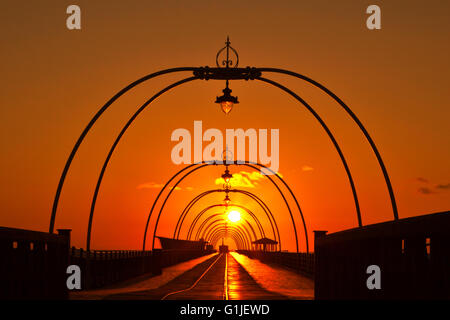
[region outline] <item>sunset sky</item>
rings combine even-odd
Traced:
[[[144,75],[171,67],[215,65],[215,56],[228,36],[239,54],[240,66],[275,67],[292,70],[313,78],[328,87],[346,102],[363,122],[379,149],[391,178],[401,218],[450,209],[450,79],[450,26],[448,1],[224,1],[37,1],[7,1],[2,2],[0,13],[1,107],[1,226],[48,231],[52,203],[61,172],[74,143],[95,112],[120,89]],[[92,249],[140,249],[147,215],[161,186],[182,167],[172,164],[170,155],[175,143],[170,140],[172,131],[180,127],[193,131],[194,120],[202,120],[204,129],[217,128],[223,131],[235,128],[280,129],[280,172],[297,196],[305,216],[312,246],[313,230],[338,231],[358,226],[350,187],[344,169],[332,144],[314,117],[294,99],[278,89],[257,81],[230,81],[230,87],[241,102],[226,116],[214,102],[225,86],[225,82],[196,80],[166,93],[141,114],[129,129],[116,149],[105,175],[97,203],[92,234]],[[151,96],[169,84],[190,75],[186,72],[148,81],[122,97],[98,121],[82,145],[71,167],[60,200],[55,228],[72,228],[72,245],[84,248],[91,199],[101,166],[114,139],[131,115]],[[352,171],[360,200],[363,225],[393,219],[388,193],[375,157],[363,135],[339,105],[317,89],[290,77],[265,74],[295,91],[314,107],[330,127],[341,146]],[[171,236],[179,213],[193,197],[206,190],[222,186],[215,181],[223,172],[223,167],[211,167],[199,171],[183,181],[166,204],[157,235]],[[256,193],[270,205],[282,232],[283,249],[295,250],[293,231],[283,200],[268,180],[252,173],[252,169],[232,166],[231,173],[239,173],[244,182],[233,186]],[[370,3],[381,6],[382,30],[367,30],[365,10]],[[71,4],[79,4],[82,14],[82,30],[66,29],[66,7]],[[246,205],[260,216],[264,213],[243,195],[231,194],[232,201]],[[192,212],[223,200],[223,193],[205,197]],[[295,211],[302,251],[305,247],[299,217]]]

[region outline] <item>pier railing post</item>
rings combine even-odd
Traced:
[[[324,267],[326,268],[326,256],[320,247],[320,240],[326,236],[327,231],[314,231],[314,254],[315,258],[314,265],[314,291],[315,299],[322,299],[324,292],[324,287],[326,281],[323,281],[323,277],[326,276],[324,273],[325,272]]]

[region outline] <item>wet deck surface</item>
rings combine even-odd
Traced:
[[[280,294],[271,292],[261,287],[237,261],[229,254],[215,255],[160,287],[155,289],[132,292],[110,295],[106,296],[105,299],[137,300],[148,299],[152,300],[156,299],[177,300],[222,300],[226,299],[233,300],[262,300],[287,299],[287,297]]]
[[[69,296],[71,300],[100,300],[112,295],[151,290],[158,288],[166,284],[205,261],[218,254],[209,255],[197,258],[168,267],[163,269],[162,274],[155,276],[151,274],[139,276],[132,279],[107,286],[102,288],[89,290],[75,291],[70,292]]]
[[[123,284],[113,288],[92,291],[80,292],[71,295],[71,299],[144,300],[227,300],[263,300],[286,299],[306,299],[311,298],[302,290],[300,295],[297,291],[294,295],[290,291],[280,290],[280,285],[271,281],[269,287],[261,278],[267,278],[267,272],[263,277],[254,270],[268,269],[270,274],[275,273],[274,277],[280,276],[288,281],[284,286],[297,288],[301,285],[293,281],[299,276],[293,273],[290,279],[283,274],[284,270],[276,270],[262,264],[252,268],[252,265],[259,262],[243,261],[238,255],[234,254],[215,254],[199,259],[195,259],[191,262],[172,267],[178,272],[168,280],[157,283],[156,279],[144,279],[125,286]],[[300,278],[302,286],[306,283],[309,288],[308,282]],[[279,283],[286,282],[280,279]],[[241,263],[248,264],[243,267]]]
[[[250,275],[236,260],[231,254],[228,254],[228,292],[229,300],[270,300],[287,299],[289,298],[278,293],[268,291],[259,285]]]

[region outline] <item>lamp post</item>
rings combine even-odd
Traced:
[[[231,66],[235,68],[237,67],[239,59],[236,50],[230,46],[230,42],[229,37],[227,37],[226,46],[219,51],[216,57],[216,63],[219,69],[224,64],[226,69],[228,73]],[[229,81],[230,80],[226,79],[226,86],[223,90],[223,95],[216,97],[215,103],[220,104],[223,112],[227,115],[232,109],[234,105],[239,103],[237,97],[231,95],[232,90],[229,87]],[[226,60],[223,60],[221,65],[219,62],[218,59],[220,55],[226,49]],[[233,65],[233,61],[230,58],[230,49],[236,56],[236,61]]]

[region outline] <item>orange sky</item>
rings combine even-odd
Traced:
[[[7,1],[2,7],[0,21],[2,48],[0,52],[1,70],[1,204],[0,225],[46,231],[49,223],[51,207],[58,180],[69,152],[85,125],[100,107],[122,87],[146,74],[169,67],[214,65],[215,55],[229,35],[240,56],[240,66],[279,67],[302,73],[324,84],[342,98],[360,118],[371,134],[385,161],[396,194],[400,218],[450,209],[449,73],[449,3],[441,1],[397,1],[380,4],[382,12],[382,30],[370,31],[365,27],[365,9],[370,3],[363,1],[285,1],[278,3],[271,1],[166,1],[76,1],[82,11],[82,31],[68,31],[65,26],[65,8],[73,2],[59,1],[23,2]],[[336,151],[315,119],[293,99],[277,89],[256,81],[231,81],[231,88],[241,103],[226,117],[213,102],[224,86],[223,81],[198,81],[168,92],[140,115],[119,144],[104,178],[95,213],[92,247],[99,249],[140,249],[147,214],[159,189],[148,186],[163,183],[181,167],[171,164],[170,152],[175,143],[170,141],[171,132],[177,128],[193,129],[193,120],[202,120],[204,129],[249,128],[276,128],[280,130],[280,171],[299,199],[312,237],[312,230],[335,231],[357,226],[357,221],[349,185]],[[73,229],[73,245],[84,248],[90,202],[102,162],[121,127],[147,98],[173,81],[190,74],[182,74],[149,81],[121,99],[100,119],[83,144],[71,167],[61,198],[55,227]],[[374,156],[359,130],[337,104],[316,89],[284,76],[272,76],[304,97],[323,117],[342,146],[353,174],[360,199],[364,225],[393,219],[388,194]],[[214,182],[223,170],[216,167],[205,169],[183,182],[167,204],[158,235],[171,236],[176,217],[190,199],[203,191],[217,187]],[[283,249],[295,250],[289,216],[281,199],[269,182],[260,180],[257,186],[246,189],[260,195],[269,203],[282,230]],[[233,201],[239,201],[262,215],[258,208],[242,196],[232,195]],[[194,210],[224,199],[221,194],[209,197]],[[301,249],[304,249],[304,235],[300,231]]]

